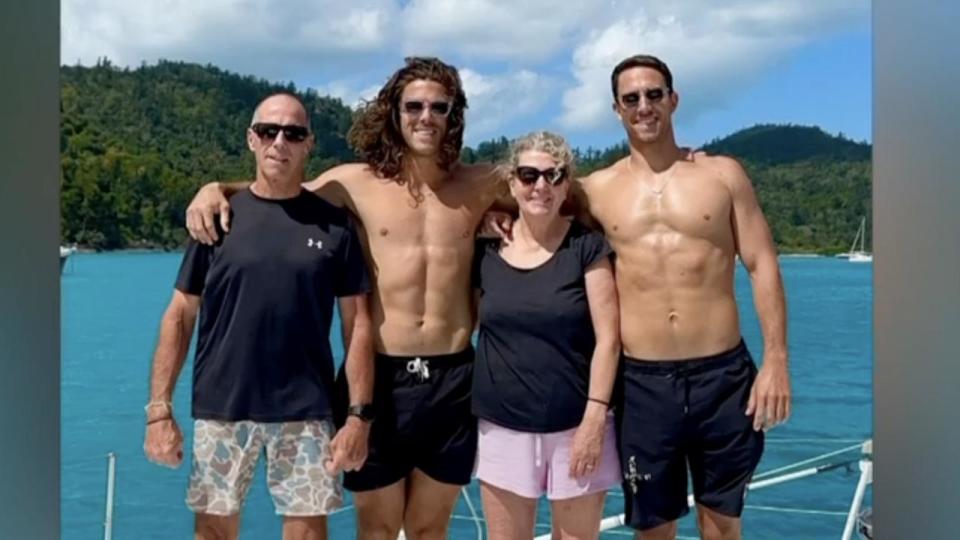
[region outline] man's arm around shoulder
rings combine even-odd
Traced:
[[[191,237],[202,244],[213,245],[219,238],[215,223],[216,217],[219,213],[220,226],[224,233],[229,232],[230,222],[230,205],[227,199],[240,191],[249,188],[251,181],[230,183],[216,182],[210,182],[201,187],[190,203],[185,213],[186,226]]]
[[[354,197],[351,192],[356,183],[373,178],[373,174],[368,165],[361,163],[349,163],[333,167],[324,172],[314,179],[303,184],[303,187],[337,207],[346,207],[356,214],[357,212]]]

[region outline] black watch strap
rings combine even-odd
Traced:
[[[350,405],[347,410],[347,416],[355,416],[366,422],[370,422],[374,420],[374,409],[372,404],[358,404],[354,405]]]

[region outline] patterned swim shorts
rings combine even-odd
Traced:
[[[188,507],[195,512],[225,516],[239,513],[252,479],[259,456],[265,449],[267,468],[267,482],[277,514],[288,516],[312,516],[325,515],[342,506],[342,491],[338,477],[327,474],[323,464],[329,457],[329,447],[335,428],[329,420],[318,420],[272,423],[248,421],[230,422],[200,419],[195,421],[192,468],[186,500]]]

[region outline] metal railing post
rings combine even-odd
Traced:
[[[107,472],[107,485],[106,502],[104,526],[104,540],[112,540],[112,529],[115,483],[116,454],[110,452],[107,456],[108,463]]]

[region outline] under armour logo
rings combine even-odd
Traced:
[[[635,496],[638,492],[639,488],[638,481],[650,481],[653,476],[649,473],[639,473],[637,467],[635,456],[630,456],[627,467],[628,471],[624,476],[624,479],[629,483],[631,491]]]
[[[308,247],[316,247],[316,249],[321,250],[323,246],[322,240],[314,240],[313,238],[309,238],[307,244]]]

